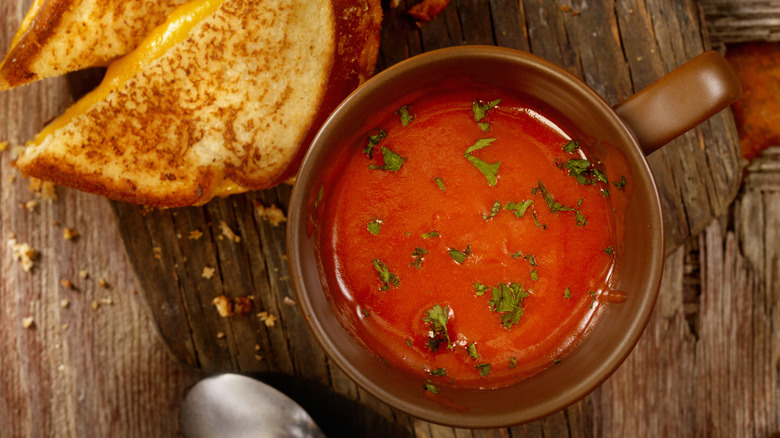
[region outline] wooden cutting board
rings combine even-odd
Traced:
[[[291,187],[284,185],[272,189],[215,200],[204,207],[154,210],[117,202],[112,203],[125,245],[153,317],[173,355],[186,364],[205,371],[277,372],[304,377],[331,385],[341,393],[360,391],[331,364],[310,334],[294,302],[286,257],[284,223],[274,225],[264,218],[258,206],[276,206],[287,214]],[[646,0],[577,2],[537,0],[453,0],[438,18],[419,27],[404,12],[414,1],[409,0],[385,11],[378,71],[421,52],[454,45],[473,44],[499,45],[528,51],[556,63],[587,82],[613,106],[677,66],[709,48],[695,3]],[[667,254],[724,212],[738,191],[742,165],[737,134],[730,112],[726,110],[649,157],[660,190],[666,222]],[[211,303],[215,297],[224,295],[231,298],[252,296],[253,307],[249,316],[221,318]],[[228,228],[238,239],[229,238]]]

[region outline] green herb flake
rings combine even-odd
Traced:
[[[500,201],[496,200],[492,206],[491,209],[490,213],[488,215],[484,215],[484,213],[482,216],[484,220],[487,220],[494,217],[500,211],[502,206],[501,205]]]
[[[381,219],[376,219],[369,221],[367,224],[367,228],[370,233],[374,235],[378,235],[379,231],[380,232],[382,221]]]
[[[603,250],[605,254],[609,255],[613,255],[614,254],[614,250],[612,246],[608,247]]]
[[[481,377],[485,377],[486,376],[490,373],[491,365],[492,364],[486,363],[482,363],[484,364],[479,364],[475,365],[475,368],[479,370],[479,373]]]
[[[476,343],[472,343],[467,346],[467,351],[470,357],[474,359],[475,360],[479,360],[479,355],[476,349]]]
[[[519,258],[524,257],[523,253],[520,250],[510,255],[513,259],[515,259]]]
[[[475,166],[486,178],[490,186],[495,186],[497,183],[497,175],[500,164],[500,162],[488,163],[472,155],[471,152],[479,150],[490,145],[493,141],[497,140],[494,138],[489,138],[485,139],[479,139],[475,144],[468,148],[464,154],[465,158]]]
[[[538,281],[538,277],[539,278],[536,270],[531,270],[530,272],[530,276],[533,281]]]
[[[399,114],[401,122],[404,127],[408,126],[415,118],[409,111],[409,105],[403,105],[399,110],[394,113]]]
[[[429,373],[430,375],[439,376],[446,376],[447,374],[447,372],[445,368],[438,368],[436,369],[430,370]]]
[[[417,268],[415,269],[420,269],[423,258],[428,252],[427,250],[419,247],[417,247],[412,253],[412,257],[416,258],[415,259],[410,265],[412,267]]]
[[[448,251],[453,260],[459,264],[462,264],[465,260],[471,253],[470,245],[467,245],[467,248],[463,251],[458,250],[453,248]]]
[[[553,362],[554,365],[556,365],[561,362],[561,359],[555,359]]]
[[[533,200],[526,200],[519,204],[509,201],[505,207],[505,210],[513,211],[514,215],[518,218],[522,218],[526,212],[529,207],[533,204]]]
[[[533,209],[532,212],[532,217],[534,222],[537,227],[541,229],[546,230],[546,224],[541,224],[538,219],[535,211]]]
[[[571,295],[570,288],[568,287],[566,287],[564,291],[564,298],[571,300]]]
[[[538,266],[534,255],[530,254],[526,255],[523,258],[528,261],[530,266],[534,267]]]
[[[365,317],[369,317],[371,315],[369,311],[365,309],[364,308],[361,312],[362,316]]]
[[[534,189],[538,189],[546,203],[550,212],[556,214],[559,212],[572,211],[575,213],[575,218],[577,226],[583,226],[587,224],[587,219],[578,209],[571,207],[565,206],[555,200],[552,194],[544,186],[540,180],[538,186]]]
[[[562,147],[565,152],[572,153],[580,148],[579,143],[577,140],[571,140]]]
[[[381,140],[387,137],[387,132],[381,129],[382,128],[377,128],[379,132],[378,134],[372,135],[368,137],[368,144],[364,147],[363,152],[368,156],[370,160],[373,159],[374,147],[381,142]]]
[[[502,314],[500,318],[502,324],[507,330],[517,324],[522,316],[523,311],[522,302],[523,298],[528,297],[529,293],[523,290],[522,286],[516,283],[511,283],[507,284],[501,283],[492,289],[492,298],[489,302],[492,311]]]
[[[401,156],[384,146],[381,148],[384,161],[384,165],[380,166],[371,164],[369,164],[369,169],[374,170],[394,171],[393,172],[400,170],[407,158]]]
[[[472,106],[473,115],[476,122],[480,122],[486,115],[487,111],[493,108],[501,102],[501,99],[497,99],[481,105],[479,104],[479,100],[475,99]]]
[[[615,182],[613,182],[613,185],[619,190],[623,190],[627,182],[625,176],[621,176],[621,178],[619,181]]]
[[[484,148],[491,145],[497,138],[483,138],[476,141],[474,145],[470,146],[465,152],[465,154],[471,154],[471,153]]]
[[[413,343],[412,342],[411,340],[406,340],[405,342],[408,347],[411,347]]]
[[[427,239],[437,237],[441,235],[436,231],[434,230],[430,231],[432,232],[422,234],[421,236],[423,239]]]
[[[442,308],[439,304],[435,304],[430,310],[426,311],[426,316],[421,320],[430,324],[430,334],[427,346],[434,352],[438,350],[443,341],[450,350],[454,347],[450,344],[450,339],[447,331],[448,311],[449,311],[448,307]]]
[[[423,385],[423,389],[430,392],[436,395],[439,391],[437,387],[433,384],[431,380],[426,380],[425,384]]]
[[[609,197],[610,195],[609,189],[601,189],[601,194],[605,197]]]
[[[509,364],[509,368],[512,369],[516,368],[517,364],[517,358],[515,357],[510,357]]]
[[[446,192],[446,188],[444,185],[442,178],[438,177],[434,177],[434,181],[441,190]]]
[[[314,203],[314,209],[317,209],[323,198],[324,192],[324,185],[321,185],[319,189],[316,197]]]
[[[488,132],[490,129],[490,123],[484,122],[479,122],[478,125],[483,132]]]
[[[382,285],[380,290],[384,291],[388,290],[391,286],[398,287],[400,283],[399,279],[394,273],[390,272],[388,268],[385,263],[378,259],[374,259],[373,264],[380,278]]]
[[[473,285],[475,289],[476,293],[477,296],[481,296],[485,294],[488,288],[486,285],[476,282],[474,282]]]
[[[596,299],[596,292],[594,291],[590,291],[587,293],[589,293],[591,297],[591,301],[588,308],[591,309],[593,308],[594,303]]]

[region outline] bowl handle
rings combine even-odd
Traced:
[[[714,51],[707,51],[690,60],[614,107],[617,114],[626,122],[647,155],[729,106],[741,96],[742,87],[736,74],[724,57]]]

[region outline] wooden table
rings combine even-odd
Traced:
[[[352,427],[377,427],[413,436],[766,436],[780,429],[780,342],[772,330],[779,326],[780,188],[777,153],[756,164],[744,186],[735,129],[729,112],[723,112],[649,159],[659,181],[667,220],[668,258],[659,300],[647,331],[626,363],[604,384],[579,403],[539,421],[511,428],[486,431],[458,430],[423,422],[391,409],[356,386],[330,363],[310,336],[291,298],[284,248],[285,225],[273,226],[255,205],[275,205],[285,211],[290,189],[286,186],[212,202],[204,208],[154,212],[57,187],[57,201],[46,200],[10,167],[11,149],[0,154],[0,236],[33,246],[41,254],[31,272],[25,272],[8,247],[0,251],[0,304],[0,428],[2,436],[176,436],[179,406],[188,389],[207,371],[271,372],[299,376],[297,381],[330,387],[343,397],[322,396],[311,409],[318,412],[327,403],[342,408],[360,406]],[[419,29],[403,14],[408,2],[385,14],[379,69],[421,52],[457,44],[496,44],[530,51],[553,61],[581,77],[613,105],[709,46],[696,3],[655,0],[574,2],[554,1],[454,0],[441,16]],[[47,120],[62,112],[86,81],[84,74],[45,81],[0,95],[0,139],[17,145],[31,138]],[[0,0],[0,47],[6,48],[31,0]],[[209,301],[221,294],[231,297],[254,295],[253,314],[242,318],[220,318]],[[242,240],[236,243],[222,235],[223,220]],[[254,314],[265,312],[278,320],[270,327]],[[215,267],[215,278],[203,278],[203,267]],[[300,385],[277,379],[289,391],[299,391]],[[199,240],[188,238],[195,228],[205,235]],[[63,235],[66,228],[79,234],[69,241]]]

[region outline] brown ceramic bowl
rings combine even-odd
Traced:
[[[530,54],[496,47],[466,46],[425,53],[398,64],[372,78],[345,100],[325,123],[304,159],[292,196],[288,227],[288,254],[299,306],[313,333],[332,361],[360,386],[389,405],[423,420],[457,427],[488,428],[524,423],[553,413],[581,399],[608,378],[631,352],[644,330],[657,297],[664,257],[664,242],[661,203],[645,155],[729,105],[741,92],[741,86],[723,58],[712,52],[701,55],[613,109],[588,86],[558,66]],[[627,161],[634,189],[626,211],[626,228],[615,288],[628,294],[625,303],[607,305],[589,336],[561,362],[513,386],[488,390],[446,388],[441,391],[449,403],[436,402],[425,396],[420,377],[413,377],[387,366],[356,343],[333,313],[317,263],[314,203],[328,169],[338,168],[337,151],[360,130],[365,131],[364,121],[372,114],[405,95],[436,85],[455,72],[471,75],[478,81],[530,96],[546,104],[569,122],[581,135],[595,138],[600,146],[599,156],[622,156]]]

